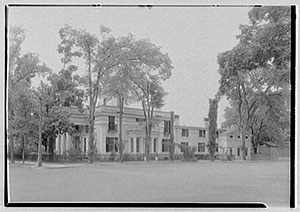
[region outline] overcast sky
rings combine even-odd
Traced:
[[[130,32],[138,39],[148,38],[156,45],[161,47],[163,52],[167,52],[173,63],[174,68],[170,79],[163,83],[165,91],[169,93],[165,100],[164,110],[168,111],[172,110],[180,116],[181,125],[194,126],[203,126],[203,118],[208,116],[209,98],[213,98],[217,91],[219,77],[218,73],[217,56],[221,52],[229,50],[237,44],[236,36],[239,32],[239,24],[248,24],[248,15],[249,7],[193,7],[175,8],[170,7],[146,9],[142,8],[126,8],[118,7],[111,8],[47,7],[9,7],[9,25],[23,26],[26,30],[26,38],[22,47],[22,53],[30,52],[38,53],[41,60],[47,64],[53,70],[58,72],[62,67],[60,56],[57,51],[57,47],[60,41],[58,32],[66,23],[76,28],[84,29],[93,34],[99,35],[99,28],[101,24],[111,29],[114,36],[125,36]],[[228,102],[223,99],[219,106],[219,127],[223,119],[223,111]]]

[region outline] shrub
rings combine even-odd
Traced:
[[[116,156],[116,154],[113,150],[113,152],[111,152],[109,160],[112,161],[114,161]]]
[[[186,161],[197,161],[197,159],[195,157],[196,147],[186,146],[182,145],[183,156],[183,160]]]
[[[67,150],[68,159],[71,161],[73,161],[77,162],[77,160],[81,160],[80,161],[82,160],[82,155],[80,149],[70,148],[72,149]]]

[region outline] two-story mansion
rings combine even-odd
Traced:
[[[97,106],[95,113],[95,127],[94,131],[95,135],[96,152],[103,157],[110,157],[111,151],[119,152],[116,144],[118,140],[119,120],[119,107],[115,104],[108,104],[104,101],[102,105]],[[144,142],[146,137],[145,132],[144,115],[142,109],[124,107],[123,118],[122,135],[125,146],[124,152],[133,156],[140,156],[144,154],[145,150]],[[70,135],[67,133],[59,135],[56,139],[56,154],[62,154],[71,149],[77,149],[87,155],[89,146],[88,143],[88,122],[86,113],[80,113],[76,107],[69,109],[71,122],[76,125],[77,132]],[[208,120],[204,118],[204,127],[180,126],[180,115],[174,114],[174,142],[180,144],[197,147],[196,155],[200,158],[208,154],[207,144],[208,142]],[[159,124],[153,128],[150,153],[156,155],[158,158],[163,159],[169,156],[168,142],[169,142],[171,130],[171,112],[161,111],[159,110],[154,112],[155,118],[159,120]],[[235,158],[239,158],[239,151],[241,143],[236,134],[227,134],[225,129],[218,129],[217,134],[217,142],[219,146],[218,151],[219,154],[233,154]],[[246,144],[249,154],[251,151],[251,143],[247,135]],[[175,155],[182,155],[181,148],[175,147]],[[250,153],[246,158],[250,159]]]

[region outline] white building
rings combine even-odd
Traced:
[[[116,154],[118,151],[116,144],[118,140],[119,120],[119,110],[117,106],[104,104],[96,107],[95,118],[95,129],[94,127],[96,151],[102,158],[108,158],[115,149]],[[145,152],[145,148],[144,141],[146,136],[145,133],[144,115],[142,109],[125,107],[123,115],[122,140],[125,145],[124,154],[128,154],[134,158],[142,158]],[[69,108],[70,114],[70,121],[77,126],[77,132],[71,135],[67,133],[58,136],[56,140],[56,154],[60,155],[66,152],[68,155],[68,150],[76,149],[87,155],[89,146],[88,143],[88,127],[87,112],[80,113],[77,108]],[[206,118],[204,127],[180,126],[180,119],[179,115],[175,114],[174,123],[174,143],[197,147],[196,155],[199,159],[204,158],[208,155],[208,149],[206,145],[208,144],[208,121]],[[161,111],[154,111],[154,117],[159,120],[159,124],[153,128],[150,153],[154,158],[154,155],[161,159],[165,159],[169,157],[169,152],[168,143],[170,138],[171,128],[171,112]],[[218,129],[217,134],[217,142],[220,148],[217,148],[217,154],[232,154],[239,158],[238,154],[240,145],[240,140],[233,132],[232,136],[230,131],[223,132],[225,129]],[[175,156],[179,156],[183,154],[180,148],[176,146],[175,151]],[[252,148],[249,145],[249,138],[247,138],[247,148]]]
[[[232,128],[220,133],[219,138],[219,146],[222,147],[219,151],[220,154],[225,154],[234,156],[235,159],[241,159],[241,152],[242,142],[241,135],[238,129],[236,128]],[[246,159],[249,160],[251,159],[251,137],[247,132],[245,138],[246,155]]]

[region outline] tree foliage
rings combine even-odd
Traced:
[[[268,131],[275,128],[278,133],[280,128],[279,120],[287,118],[276,118],[277,114],[287,114],[283,106],[287,100],[288,95],[285,95],[290,88],[290,14],[290,7],[283,7],[264,7],[251,9],[249,13],[250,25],[240,25],[241,34],[237,36],[239,43],[233,49],[220,54],[218,57],[220,80],[220,92],[225,95],[230,99],[233,106],[232,110],[237,112],[239,118],[238,123],[242,136],[242,156],[244,159],[245,133],[249,128],[262,130],[259,126],[263,126],[261,121],[265,121]],[[269,104],[273,101],[277,106]],[[281,139],[277,133],[276,138]],[[278,102],[273,100],[277,98]],[[274,113],[274,110],[280,113]],[[228,110],[227,115],[231,111]]]
[[[125,37],[115,38],[111,35],[108,28],[101,26],[100,31],[102,40],[100,42],[97,37],[83,30],[73,28],[68,25],[60,30],[61,42],[59,46],[59,52],[66,56],[62,60],[67,63],[72,61],[72,57],[82,57],[86,63],[87,67],[87,75],[84,80],[88,94],[89,104],[88,108],[89,112],[89,130],[90,160],[91,162],[94,149],[94,137],[93,133],[94,125],[94,114],[98,98],[105,93],[115,96],[122,102],[134,93],[135,99],[141,100],[144,106],[148,105],[149,113],[151,107],[159,109],[162,105],[162,94],[164,93],[158,82],[161,79],[165,80],[171,75],[171,62],[168,56],[160,52],[160,49],[147,40],[136,40],[131,34]],[[148,84],[152,82],[152,87],[147,89]],[[146,119],[149,124],[150,112]],[[145,79],[150,79],[149,83]]]
[[[19,128],[20,124],[25,127],[24,120],[29,121],[29,117],[28,106],[32,104],[34,105],[34,99],[32,95],[31,84],[31,80],[37,75],[42,75],[51,71],[46,65],[47,64],[41,62],[36,54],[32,53],[28,53],[24,54],[21,53],[21,46],[25,38],[25,31],[22,27],[9,27],[9,39],[8,78],[8,102],[7,106],[8,110],[8,129],[10,144],[10,148],[11,162],[14,162],[13,156],[14,154],[14,150],[13,137],[20,135],[20,131],[24,137],[24,128]],[[29,105],[23,105],[26,101]],[[25,110],[28,113],[25,115]],[[26,109],[23,111],[21,110]],[[18,121],[23,120],[20,122]]]

